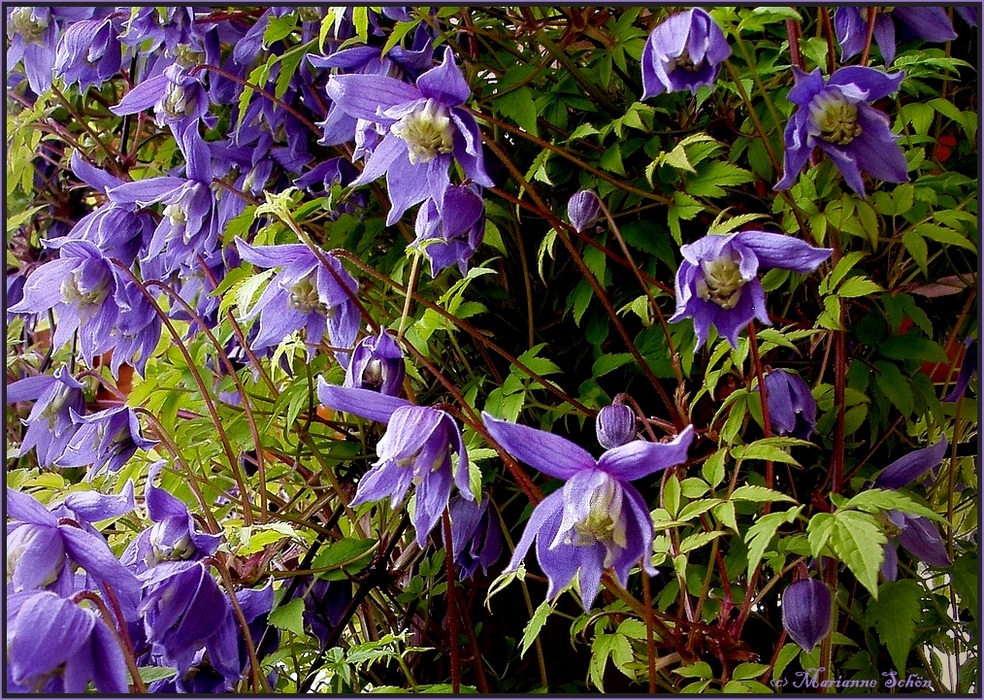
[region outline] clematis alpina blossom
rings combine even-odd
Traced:
[[[467,579],[471,578],[479,567],[487,574],[488,568],[500,558],[503,546],[499,517],[494,508],[490,508],[489,499],[484,496],[480,502],[457,497],[450,502],[449,512],[451,520],[452,548],[454,563],[461,568],[461,577]]]
[[[366,337],[355,346],[345,377],[343,386],[373,390],[392,396],[397,396],[400,392],[405,375],[405,363],[403,353],[398,342],[382,327],[378,335]]]
[[[780,268],[803,273],[812,272],[831,255],[832,249],[815,248],[800,240],[786,235],[761,231],[743,231],[726,235],[709,235],[681,248],[683,259],[675,280],[676,312],[668,321],[675,322],[687,318],[693,319],[698,349],[706,342],[711,324],[736,348],[738,331],[755,318],[767,325],[771,325],[765,306],[765,294],[757,275],[760,269]]]
[[[569,199],[567,207],[568,219],[577,232],[581,233],[597,222],[601,214],[601,203],[595,191],[585,189],[577,192]]]
[[[317,346],[327,332],[332,347],[347,350],[353,346],[360,324],[360,314],[352,299],[358,289],[358,284],[331,253],[322,255],[331,270],[304,244],[252,246],[237,237],[236,244],[242,259],[262,268],[280,268],[253,306],[244,314],[244,321],[259,316],[260,329],[251,346],[257,351],[277,346],[291,333],[305,329],[307,345]]]
[[[104,469],[112,473],[118,471],[139,449],[146,450],[157,444],[155,440],[146,439],[142,436],[139,421],[135,412],[129,407],[121,406],[82,416],[73,413],[73,419],[79,427],[55,465],[62,467],[88,467],[87,479],[91,480]]]
[[[884,525],[888,539],[884,547],[884,558],[879,570],[887,581],[895,581],[898,573],[898,546],[900,545],[918,561],[936,568],[947,568],[953,564],[940,532],[929,518],[894,510],[886,511]]]
[[[394,225],[408,208],[431,197],[440,198],[450,185],[449,168],[453,159],[461,165],[466,177],[479,185],[487,187],[494,185],[485,170],[479,129],[474,117],[462,107],[471,92],[450,50],[446,50],[443,62],[420,76],[414,86],[393,78],[377,75],[350,75],[332,76],[327,87],[328,93],[339,109],[351,116],[375,124],[385,134],[366,161],[363,172],[353,185],[368,184],[386,173],[387,187],[392,206],[387,217],[387,225]]]
[[[585,610],[589,609],[597,594],[603,570],[611,568],[620,583],[625,586],[630,569],[638,563],[649,576],[656,574],[651,562],[653,528],[648,507],[641,495],[629,482],[686,461],[688,449],[695,433],[690,425],[667,444],[636,440],[607,451],[597,460],[580,447],[562,437],[483,414],[483,419],[491,436],[511,455],[550,476],[566,480],[565,486],[549,495],[537,505],[514,552],[506,571],[517,570],[536,538],[538,562],[549,580],[548,597],[553,597],[578,574],[578,585]]]
[[[7,385],[7,403],[13,403],[30,400],[36,401],[24,423],[27,427],[21,447],[22,454],[34,447],[40,466],[50,466],[61,456],[77,429],[77,425],[72,419],[72,411],[80,415],[85,409],[83,386],[69,372],[67,366],[57,367],[52,374],[25,378]]]
[[[885,468],[874,480],[873,487],[882,489],[893,490],[906,487],[938,465],[939,465],[948,448],[948,440],[943,436],[935,445],[908,453]]]
[[[819,147],[832,159],[850,188],[860,196],[865,197],[865,190],[861,175],[862,171],[877,179],[893,182],[907,182],[907,163],[897,142],[899,136],[891,133],[889,118],[870,104],[897,91],[904,77],[903,73],[887,74],[871,68],[851,66],[836,70],[825,82],[819,68],[808,74],[793,67],[796,83],[787,98],[798,107],[787,124],[784,135],[785,143],[783,177],[775,186],[776,190],[789,189],[815,148]]]
[[[416,504],[411,516],[418,544],[423,545],[448,504],[453,481],[465,499],[474,499],[470,489],[467,454],[460,430],[450,414],[436,408],[415,406],[407,400],[366,389],[332,386],[319,377],[318,398],[323,405],[371,420],[387,424],[387,429],[377,445],[377,461],[361,480],[351,506],[388,498],[395,509],[401,503],[412,485],[416,485]],[[451,452],[458,454],[457,469],[452,469]]]
[[[817,405],[807,384],[797,374],[784,370],[773,370],[767,374],[764,380],[767,404],[772,430],[779,435],[791,435],[800,439],[807,440],[813,432],[816,421]]]
[[[891,64],[895,58],[897,33],[905,37],[916,37],[932,42],[943,42],[957,38],[950,19],[943,7],[922,7],[899,6],[888,8],[875,8],[873,38],[882,54],[886,64]],[[834,29],[842,51],[842,59],[845,60],[862,52],[867,40],[869,7],[837,7],[834,17]]]
[[[123,694],[128,692],[128,676],[123,653],[115,637],[98,613],[49,591],[31,591],[10,594],[6,600],[6,664],[9,690],[20,693],[68,694],[77,695],[84,694],[91,680],[99,694]]]
[[[832,597],[827,585],[818,579],[806,578],[794,582],[785,589],[781,598],[783,625],[790,638],[808,653],[831,632]]]
[[[463,275],[467,270],[467,264],[483,239],[485,226],[484,201],[474,186],[449,186],[440,197],[428,199],[418,211],[415,226],[417,237],[411,245],[421,249],[430,260],[432,277],[455,263]]]
[[[643,100],[667,92],[679,92],[685,90],[695,93],[700,86],[712,84],[716,78],[721,64],[731,55],[731,50],[721,29],[707,12],[698,7],[689,10],[673,14],[653,30],[646,43],[642,56]]]

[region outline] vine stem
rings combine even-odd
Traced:
[[[877,10],[874,6],[866,8],[867,19],[866,26],[866,35],[865,42],[860,59],[860,66],[868,66],[874,30]]]
[[[397,337],[397,342],[402,342],[403,340],[407,322],[410,312],[414,290],[415,290],[420,272],[420,266],[421,254],[419,250],[413,251],[411,271],[406,290],[403,307]]]
[[[643,602],[646,612],[645,618],[646,630],[646,642],[648,673],[648,693],[651,695],[657,693],[656,672],[656,653],[654,633],[654,620],[651,591],[651,585],[649,575],[643,570],[641,574],[643,594]]]
[[[445,558],[447,581],[447,591],[450,659],[452,684],[452,692],[456,694],[460,693],[460,669],[459,626],[457,596],[455,588],[456,579],[453,558],[453,543],[450,517],[448,508],[445,508],[442,517],[446,553]]]
[[[772,436],[772,431],[763,367],[761,362],[754,320],[748,324],[748,334],[751,357],[753,366],[757,379],[762,410],[763,428],[764,437],[768,438]],[[768,459],[765,463],[765,479],[767,488],[773,488],[774,476],[773,462]],[[768,513],[771,504],[767,502],[765,506],[765,513]]]
[[[245,615],[235,595],[235,588],[230,574],[225,564],[216,557],[209,557],[208,560],[218,571],[229,596],[230,602],[242,633],[250,663],[252,679],[254,691],[262,691],[266,693],[272,693],[271,689],[266,679],[261,672],[260,664]]]

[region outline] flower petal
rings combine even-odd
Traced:
[[[883,470],[874,481],[873,487],[890,490],[894,490],[907,486],[940,463],[948,448],[948,442],[945,436],[933,446],[914,451],[897,460]]]
[[[605,452],[598,461],[598,467],[620,481],[631,481],[687,461],[687,453],[694,436],[693,426],[688,426],[668,443],[656,443],[640,440],[636,440]]]
[[[593,457],[579,446],[562,437],[540,430],[494,418],[483,411],[483,420],[490,434],[508,452],[514,457],[550,476],[562,479],[568,479],[581,470],[595,468],[596,463]]]
[[[802,273],[812,272],[833,253],[831,248],[816,248],[792,236],[762,231],[742,231],[737,238],[742,245],[754,251],[761,268],[778,268],[791,270]]]
[[[318,388],[318,398],[321,403],[330,408],[360,416],[366,419],[384,423],[388,422],[395,411],[402,407],[413,406],[410,402],[399,397],[384,395],[374,391],[358,388],[341,387],[327,384],[324,379],[319,377]]]

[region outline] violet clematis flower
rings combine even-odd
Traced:
[[[368,336],[357,344],[346,372],[344,386],[378,391],[383,394],[396,396],[400,393],[405,375],[405,363],[403,353],[399,345],[393,337],[385,328],[381,328],[378,336]]]
[[[451,500],[449,507],[452,536],[452,551],[455,564],[461,568],[461,578],[470,580],[480,565],[486,575],[490,566],[499,560],[503,546],[499,517],[494,508],[489,508],[489,498],[483,497],[480,503],[460,497]]]
[[[352,586],[350,582],[337,580],[331,581],[304,575],[291,593],[291,599],[303,598],[304,604],[303,620],[305,628],[320,642],[321,649],[325,647],[332,630],[344,621],[344,615],[353,598]]]
[[[387,424],[387,429],[377,445],[377,461],[360,481],[352,506],[389,497],[392,507],[396,508],[404,498],[412,484],[416,484],[416,504],[411,516],[418,544],[424,546],[427,537],[447,507],[453,481],[465,499],[473,499],[469,484],[468,457],[460,430],[450,414],[436,408],[415,406],[407,400],[365,389],[332,386],[319,377],[318,396],[321,403],[331,408]],[[458,455],[458,467],[452,470],[451,451]]]
[[[894,490],[906,487],[935,467],[939,465],[948,448],[948,440],[943,436],[935,445],[911,452],[892,463],[879,474],[874,481],[872,487],[889,490]]]
[[[618,581],[625,586],[629,570],[638,563],[649,576],[656,573],[651,563],[653,529],[648,507],[641,495],[629,482],[686,461],[688,448],[693,438],[693,429],[690,425],[667,444],[636,440],[607,451],[597,460],[580,447],[560,436],[498,419],[483,412],[483,419],[492,437],[513,456],[550,476],[566,480],[566,484],[537,505],[514,552],[506,571],[517,570],[536,537],[538,562],[549,580],[548,597],[553,597],[580,572],[578,582],[584,609],[588,610],[597,594],[603,569],[612,568]]]
[[[781,598],[783,626],[791,638],[808,653],[812,651],[816,645],[831,632],[832,597],[830,591],[821,580],[806,578],[794,582],[785,589]]]
[[[226,596],[218,586],[203,562],[165,561],[154,566],[141,576],[144,583],[144,598],[141,608],[147,638],[153,645],[152,655],[166,665],[173,665],[181,676],[187,674],[201,648],[206,649],[215,670],[229,678],[238,678],[239,672],[237,636],[232,608]]]
[[[61,507],[52,512],[28,494],[6,488],[6,512],[8,519],[5,552],[8,585],[12,591],[51,589],[62,595],[74,593],[74,578],[69,561],[85,570],[91,579],[101,586],[109,585],[125,608],[134,603],[139,592],[139,582],[116,558],[103,537],[84,527],[89,521],[114,517],[129,511],[133,507],[131,483],[121,496],[104,496],[88,493],[71,494]]]
[[[615,449],[636,439],[636,416],[631,407],[616,403],[604,407],[598,412],[595,425],[597,438],[600,445],[606,449]]]
[[[877,179],[893,182],[908,182],[906,161],[897,142],[899,136],[891,134],[889,118],[869,104],[897,91],[904,77],[903,73],[887,74],[867,67],[848,67],[837,70],[824,82],[819,68],[807,74],[794,66],[796,83],[787,98],[799,107],[786,126],[783,177],[775,186],[776,190],[789,189],[816,147],[821,148],[835,163],[850,188],[864,198],[865,192],[861,171]]]
[[[221,540],[221,535],[211,535],[199,532],[193,518],[185,504],[165,490],[154,485],[154,481],[166,463],[162,460],[152,464],[148,472],[145,500],[149,516],[155,524],[133,539],[120,558],[122,564],[139,575],[162,561],[198,561],[215,553]]]
[[[916,560],[937,568],[947,568],[953,563],[938,529],[929,518],[914,515],[895,510],[886,511],[886,532],[888,539],[884,547],[884,557],[880,570],[886,581],[895,581],[898,573],[898,545],[902,545]]]
[[[471,93],[450,50],[445,50],[443,63],[421,75],[413,86],[392,78],[375,75],[351,75],[333,76],[328,83],[327,92],[341,110],[353,117],[376,124],[385,134],[370,156],[361,175],[352,185],[368,184],[385,173],[392,206],[387,218],[387,225],[393,225],[409,207],[430,197],[441,198],[450,183],[448,170],[453,158],[461,165],[467,178],[482,186],[493,186],[484,168],[480,131],[474,117],[461,108]]]
[[[601,202],[594,190],[580,190],[570,197],[568,202],[567,211],[570,222],[576,231],[580,233],[597,222],[601,214]]]
[[[241,258],[262,268],[282,268],[269,283],[255,304],[244,314],[244,320],[260,317],[260,330],[252,345],[256,351],[278,346],[289,334],[304,328],[308,346],[318,346],[327,331],[332,346],[346,352],[353,346],[360,326],[360,314],[353,300],[359,285],[335,257],[327,253],[323,255],[331,269],[322,264],[321,260],[304,244],[291,244],[264,246],[252,246],[237,237],[236,244]],[[347,354],[339,353],[339,359],[347,364]]]
[[[72,413],[81,414],[85,409],[85,400],[83,394],[83,385],[72,377],[67,368],[63,366],[56,369],[52,374],[25,378],[7,385],[7,403],[14,403],[30,400],[36,401],[24,423],[27,427],[21,447],[22,454],[34,447],[40,466],[50,467],[61,456],[77,429],[77,425],[72,419]]]
[[[813,432],[816,421],[817,406],[809,387],[797,374],[784,370],[772,370],[764,379],[767,403],[771,426],[774,432],[780,435],[790,435],[807,441]]]
[[[713,84],[721,65],[731,54],[731,50],[720,28],[707,12],[697,7],[689,10],[673,14],[654,29],[647,40],[642,56],[643,100],[667,92],[677,92],[685,90],[695,93],[700,86]]]
[[[123,653],[113,634],[98,613],[49,591],[33,591],[10,594],[6,600],[6,654],[8,681],[15,692],[80,695],[85,693],[90,680],[100,694],[123,694],[128,692],[128,675]]]
[[[831,249],[813,247],[791,236],[761,231],[742,231],[727,235],[708,235],[693,243],[682,246],[681,251],[684,259],[678,270],[675,282],[676,312],[668,321],[674,322],[687,318],[693,318],[698,350],[706,341],[711,324],[736,348],[739,330],[755,318],[767,325],[771,325],[766,311],[764,291],[757,276],[759,269],[780,268],[805,273],[814,271],[832,253]]]
[[[897,29],[904,38],[916,37],[932,42],[942,42],[957,38],[951,21],[942,7],[919,7],[899,6],[890,8],[875,8],[873,37],[887,64],[891,64],[895,58]],[[845,60],[862,52],[867,39],[869,7],[837,7],[834,17],[834,28],[842,50],[842,59]]]
[[[87,480],[91,480],[104,468],[113,473],[119,470],[139,449],[146,450],[155,445],[157,441],[143,438],[136,413],[129,407],[121,406],[82,416],[73,413],[73,419],[79,427],[55,465],[61,467],[88,467]]]
[[[428,199],[418,211],[415,227],[417,237],[411,245],[423,251],[430,260],[432,277],[456,262],[462,274],[466,274],[468,262],[483,239],[485,226],[484,201],[474,186],[449,186],[441,196]]]
[[[972,376],[977,373],[978,363],[978,353],[977,340],[972,338],[967,338],[964,344],[965,346],[964,354],[957,378],[952,389],[941,401],[950,403],[957,402],[965,393],[970,383]]]
[[[100,86],[119,71],[124,57],[119,37],[119,21],[110,16],[106,18],[77,21],[67,28],[58,43],[55,55],[53,69],[55,75],[60,75],[69,86],[77,82],[82,92],[92,85]]]

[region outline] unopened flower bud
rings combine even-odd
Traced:
[[[601,212],[601,202],[593,190],[580,190],[571,197],[568,203],[568,218],[575,229],[580,233],[599,220]]]
[[[400,392],[405,374],[405,364],[402,351],[394,338],[382,328],[379,335],[367,337],[358,343],[355,349],[345,377],[344,386],[374,390],[386,395],[397,396]]]
[[[789,585],[784,592],[781,599],[783,625],[790,637],[809,654],[817,644],[830,633],[831,627],[832,598],[829,589],[822,581],[807,578],[799,580]]]
[[[629,406],[615,404],[603,407],[596,417],[596,432],[599,443],[606,449],[612,449],[632,441],[636,436],[636,421],[634,412]]]

